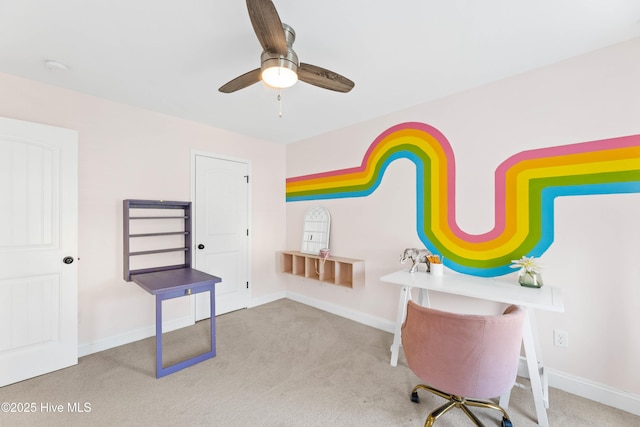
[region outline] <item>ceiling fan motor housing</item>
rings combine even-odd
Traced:
[[[279,55],[265,51],[262,52],[261,57],[261,68],[263,72],[268,68],[275,67],[280,67],[287,68],[297,73],[299,62],[297,54],[293,50],[289,50],[286,56]]]
[[[295,40],[295,32],[292,27],[286,24],[282,24],[287,44],[287,51],[286,55],[281,55],[277,53],[267,51],[263,51],[261,55],[261,73],[263,74],[267,70],[276,67],[280,72],[284,71],[281,69],[290,70],[297,75],[299,64],[299,60],[295,51],[293,50],[292,45]]]

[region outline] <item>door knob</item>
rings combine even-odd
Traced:
[[[70,264],[73,263],[74,259],[74,258],[70,256],[66,256],[68,257],[63,258],[63,262],[66,264]]]
[[[201,250],[205,248],[205,245],[203,244],[198,244],[197,248]]]

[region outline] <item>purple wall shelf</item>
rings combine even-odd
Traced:
[[[156,297],[156,378],[162,377],[216,356],[215,317],[215,284],[221,282],[221,278],[191,268],[191,202],[185,202],[154,200],[138,200],[128,199],[123,201],[123,259],[124,280],[133,282]],[[210,296],[211,324],[210,349],[203,353],[169,366],[164,366],[162,356],[162,301],[169,299],[192,295],[208,291]],[[144,256],[170,252],[184,252],[183,264],[159,265],[147,268],[131,269],[131,257]],[[131,221],[147,220],[159,222],[170,219],[184,219],[182,230],[138,233],[131,234]],[[154,237],[182,235],[184,244],[180,247],[161,247],[131,252],[131,239],[141,239]],[[157,215],[139,216],[131,216],[131,210],[149,209],[155,212],[160,209],[182,210],[182,215],[173,216]]]

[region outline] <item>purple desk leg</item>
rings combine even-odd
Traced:
[[[215,357],[216,353],[215,322],[215,292],[214,283],[191,288],[187,290],[165,292],[156,294],[156,377],[160,378],[205,360]],[[163,367],[162,348],[162,301],[174,298],[208,291],[210,295],[210,310],[211,346],[209,351],[166,367]]]

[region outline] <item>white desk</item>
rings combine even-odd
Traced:
[[[436,276],[420,271],[413,273],[403,270],[381,277],[380,281],[401,285],[401,290],[398,305],[398,312],[394,332],[394,338],[391,350],[391,365],[396,367],[401,343],[401,327],[406,315],[406,308],[411,295],[411,288],[420,288],[421,305],[430,306],[428,291],[434,291],[522,306],[526,312],[525,322],[523,330],[523,345],[534,398],[538,424],[544,427],[549,426],[546,410],[549,405],[547,376],[543,366],[538,336],[535,324],[534,309],[561,312],[565,311],[561,289],[553,286],[546,285],[539,289],[522,287],[516,283],[508,283],[505,279],[483,278],[446,271],[443,276]],[[509,395],[501,396],[500,403],[505,409],[508,405]]]

